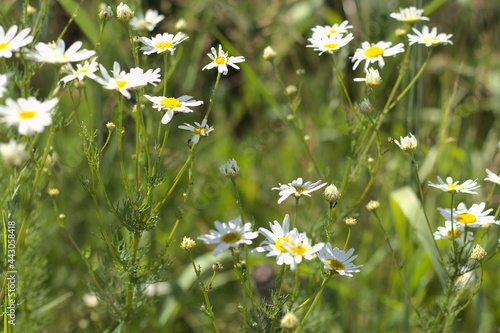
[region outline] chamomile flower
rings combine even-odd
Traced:
[[[486,173],[489,175],[483,180],[487,180],[497,184],[500,184],[500,176],[497,175],[488,169],[486,169]]]
[[[194,122],[195,126],[189,125],[191,124],[185,123],[182,125],[178,126],[178,128],[190,131],[194,133],[193,137],[190,141],[194,144],[196,144],[200,141],[200,137],[205,137],[209,135],[209,133],[213,131],[214,129],[213,127],[208,125],[207,123],[207,119],[203,119],[202,123]]]
[[[2,161],[4,165],[16,167],[21,165],[28,157],[28,154],[26,150],[26,145],[22,143],[18,144],[14,139],[10,139],[9,143],[0,143],[0,154]]]
[[[33,41],[33,37],[28,35],[32,29],[28,28],[22,30],[16,35],[18,29],[17,25],[13,25],[5,32],[4,28],[0,25],[0,57],[11,58],[13,53],[16,52]]]
[[[274,223],[269,222],[270,230],[263,228],[264,227],[259,228],[259,232],[267,239],[260,243],[260,246],[254,249],[252,252],[267,252],[266,257],[276,257],[276,261],[278,265],[282,265],[285,261],[285,258],[292,255],[283,247],[282,242],[288,242],[292,238],[297,239],[299,235],[297,228],[290,230],[290,219],[288,214],[286,214],[282,224],[275,220]]]
[[[327,269],[333,271],[338,274],[344,276],[353,277],[352,273],[356,273],[360,272],[359,268],[364,265],[355,265],[351,262],[356,259],[359,255],[352,255],[354,252],[354,248],[352,248],[346,252],[336,247],[333,249],[330,243],[326,243],[326,246],[321,249],[318,253],[318,257],[324,265],[324,269]]]
[[[382,81],[381,77],[378,70],[370,67],[365,72],[366,75],[365,78],[354,78],[355,83],[356,82],[364,82],[368,86],[378,86]]]
[[[57,42],[48,43],[48,44],[41,42],[35,46],[35,50],[27,52],[26,58],[38,62],[57,64],[65,64],[71,62],[78,62],[89,58],[95,55],[96,52],[92,50],[80,50],[83,43],[80,41],[75,42],[66,50],[65,42],[60,38]]]
[[[219,169],[222,175],[229,179],[235,179],[238,175],[240,171],[240,169],[235,159],[233,158],[227,162],[221,165]]]
[[[241,226],[241,218],[237,217],[236,219],[232,220],[227,223],[222,223],[216,220],[214,223],[216,230],[211,229],[209,233],[198,237],[201,240],[208,244],[217,244],[217,246],[214,250],[213,254],[216,256],[221,253],[232,247],[239,247],[240,244],[245,244],[249,245],[252,244],[252,240],[258,236],[258,232],[251,232],[252,224],[249,222]]]
[[[212,61],[201,69],[203,70],[208,69],[217,68],[219,73],[226,75],[228,72],[228,65],[236,69],[241,69],[235,63],[240,63],[245,61],[245,58],[242,56],[228,56],[228,54],[222,50],[222,45],[219,45],[218,53],[214,47],[211,48],[211,53],[206,53]]]
[[[408,133],[411,135],[403,138],[401,135],[400,139],[401,143],[397,140],[393,141],[398,145],[400,149],[406,152],[410,152],[414,151],[417,147],[417,141],[415,137],[412,133]]]
[[[288,184],[283,184],[279,183],[280,187],[273,187],[272,190],[280,190],[279,194],[280,198],[277,203],[279,204],[289,197],[292,193],[295,197],[300,197],[304,195],[309,196],[311,192],[315,191],[325,186],[327,183],[319,184],[323,181],[320,180],[314,183],[309,182],[303,183],[303,179],[300,177]]]
[[[440,178],[442,177],[436,176],[440,184],[435,184],[429,181],[428,184],[430,186],[435,187],[445,192],[451,192],[455,194],[458,193],[464,193],[477,194],[477,192],[471,191],[480,187],[477,183],[477,179],[473,181],[474,180],[468,180],[461,184],[457,181],[453,182],[453,179],[451,177],[447,177],[445,182]]]
[[[443,33],[437,34],[437,29],[435,26],[430,32],[428,26],[423,26],[422,31],[421,32],[414,28],[412,28],[416,35],[408,34],[409,44],[413,45],[414,43],[423,44],[428,47],[435,46],[441,44],[453,44],[453,42],[449,40],[452,36],[452,34],[448,34]]]
[[[0,74],[0,98],[4,98],[3,97],[8,91],[8,83],[9,79],[13,74],[14,73],[10,72],[5,74]]]
[[[96,80],[96,75],[94,74],[98,69],[97,57],[93,57],[90,62],[87,59],[82,66],[82,64],[77,64],[76,71],[70,63],[61,68],[61,72],[69,74],[63,78],[59,81],[66,85],[67,83],[77,79],[82,82],[86,77]]]
[[[308,39],[312,44],[305,47],[313,47],[315,51],[320,51],[319,56],[325,52],[332,54],[337,51],[341,48],[349,43],[354,37],[352,33],[345,36],[341,34],[332,34],[328,36],[324,35],[315,37]]]
[[[133,30],[146,30],[151,31],[155,28],[158,23],[162,21],[166,16],[159,14],[157,10],[148,9],[145,14],[139,14],[131,19],[129,23]]]
[[[194,111],[190,107],[202,105],[204,101],[197,101],[192,99],[192,96],[184,95],[180,97],[176,98],[160,96],[154,96],[144,95],[147,99],[153,103],[153,107],[159,111],[167,110],[163,117],[161,121],[164,124],[168,124],[176,113],[188,113]]]
[[[483,210],[487,203],[473,204],[468,210],[466,206],[462,201],[453,212],[453,221],[460,224],[464,226],[476,228],[481,226],[487,224],[491,223],[500,224],[500,222],[494,220],[494,216],[488,214],[494,209]],[[451,209],[445,208],[438,208],[442,216],[447,220],[451,221]]]
[[[284,249],[288,252],[289,255],[283,257],[283,262],[288,265],[290,265],[290,269],[293,270],[304,260],[311,260],[316,257],[316,253],[322,249],[325,243],[318,243],[313,246],[305,233],[301,233],[296,237],[289,237],[292,235],[290,234],[287,240],[282,239],[280,243]]]
[[[422,16],[422,15],[424,11],[423,9],[418,9],[415,7],[410,7],[408,8],[403,8],[405,9],[400,8],[400,12],[398,13],[391,13],[390,16],[391,17],[399,21],[409,24],[413,24],[420,20],[430,21],[428,17],[426,17]]]
[[[390,42],[379,41],[379,42],[375,44],[371,44],[367,42],[362,42],[362,47],[357,49],[353,57],[352,58],[352,62],[354,62],[353,69],[354,71],[362,61],[366,59],[365,67],[365,71],[368,69],[369,65],[378,61],[379,66],[382,68],[385,64],[384,57],[394,56],[396,54],[404,52],[404,45],[400,43],[392,47],[391,48],[392,43]]]
[[[50,125],[52,121],[51,112],[58,102],[57,97],[44,102],[40,102],[34,97],[29,97],[28,99],[20,98],[16,101],[9,98],[6,101],[6,106],[0,106],[0,122],[7,124],[7,126],[17,126],[18,133],[22,135],[31,135],[42,132],[45,127]]]
[[[139,40],[146,45],[140,48],[143,50],[145,55],[149,55],[153,53],[161,54],[169,50],[172,55],[175,50],[175,46],[190,37],[181,32],[179,32],[175,35],[167,33],[158,34],[150,39],[146,37],[139,37]]]
[[[455,223],[453,226],[453,233],[452,230],[452,226],[451,221],[445,221],[445,227],[438,227],[438,231],[434,232],[434,239],[439,240],[454,240],[462,246],[464,246],[464,235],[465,227],[463,224]],[[470,241],[474,239],[473,233],[468,230],[466,237],[466,241]]]
[[[331,26],[320,26],[318,25],[314,28],[312,28],[313,33],[312,38],[314,39],[318,37],[322,37],[324,36],[328,37],[332,35],[338,34],[342,34],[347,33],[349,28],[350,29],[354,27],[353,26],[348,24],[350,23],[346,20],[339,24],[335,24]]]

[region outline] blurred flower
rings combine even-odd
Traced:
[[[203,119],[201,124],[197,122],[194,122],[195,126],[189,125],[191,124],[185,123],[182,125],[178,126],[178,128],[190,131],[194,133],[193,137],[191,140],[193,144],[197,144],[199,141],[200,137],[205,137],[209,135],[209,133],[213,131],[215,129],[211,126],[207,125],[207,119]]]
[[[369,114],[372,112],[373,108],[369,99],[368,98],[364,98],[362,102],[359,104],[360,112],[364,114]]]
[[[158,282],[146,284],[141,285],[143,289],[142,293],[147,296],[152,297],[156,296],[160,296],[168,294],[172,291],[171,283],[164,281],[160,282]]]
[[[175,46],[179,44],[190,37],[181,32],[179,32],[175,35],[167,33],[158,34],[150,39],[146,37],[139,37],[139,39],[145,46],[141,47],[141,50],[145,51],[144,54],[149,55],[153,53],[159,54],[168,51],[172,54],[175,50]]]
[[[279,242],[282,246],[289,254],[288,256],[283,256],[283,260],[285,264],[290,265],[290,269],[293,270],[304,260],[312,260],[316,255],[316,253],[322,249],[325,243],[319,243],[312,246],[309,239],[304,232],[293,238],[291,233],[290,233],[287,240],[283,239]]]
[[[307,40],[311,42],[311,45],[307,45],[306,47],[313,47],[315,51],[320,51],[319,56],[325,52],[332,54],[337,51],[342,47],[348,44],[354,37],[352,33],[347,34],[349,35],[344,36],[341,34],[332,34],[328,36],[324,35],[320,35]]]
[[[66,50],[65,42],[60,38],[57,43],[53,42],[48,44],[41,42],[36,45],[34,51],[28,51],[25,58],[38,62],[42,62],[56,64],[65,64],[71,62],[78,62],[89,58],[95,55],[97,53],[92,50],[79,50],[82,45],[82,41],[76,41]]]
[[[484,210],[486,203],[473,204],[468,210],[466,206],[462,201],[453,212],[453,221],[465,226],[470,227],[476,228],[489,223],[500,224],[500,222],[494,220],[494,216],[487,215],[494,209]],[[447,220],[451,221],[451,209],[447,208],[438,208],[442,216]]]
[[[111,122],[107,122],[106,125],[107,129],[110,131],[114,130],[116,126],[115,123]]]
[[[49,189],[47,193],[51,196],[54,197],[59,195],[60,193],[58,189],[56,188],[52,188],[50,189]]]
[[[294,95],[297,91],[297,86],[293,85],[287,85],[285,89],[285,93],[290,96],[290,95]]]
[[[407,34],[407,31],[408,30],[399,28],[395,30],[395,35],[398,37],[402,37]]]
[[[180,246],[181,246],[181,248],[188,251],[196,245],[196,243],[192,238],[188,237],[183,237],[183,239]]]
[[[303,179],[300,177],[288,184],[283,184],[279,183],[280,187],[273,187],[272,190],[280,190],[279,194],[280,198],[277,203],[279,204],[289,197],[292,193],[295,197],[300,197],[304,195],[310,196],[309,192],[310,193],[324,187],[327,183],[320,184],[321,180],[314,183],[309,182],[303,183]]]
[[[267,60],[271,61],[275,59],[277,54],[271,46],[267,46],[264,50],[263,53],[263,57],[266,61]]]
[[[483,180],[487,180],[497,184],[500,184],[500,176],[497,175],[488,169],[486,169],[486,173],[489,175]]]
[[[215,272],[221,271],[223,268],[223,267],[222,263],[218,262],[216,262],[216,263],[212,265],[212,270]]]
[[[440,184],[435,184],[429,181],[428,184],[430,186],[435,187],[445,192],[460,193],[464,193],[477,194],[477,192],[471,191],[480,187],[477,183],[477,179],[473,181],[474,180],[466,180],[463,184],[459,185],[459,181],[453,182],[451,177],[446,177],[446,184],[438,175],[437,178]]]
[[[350,217],[345,219],[345,222],[347,226],[352,227],[356,225],[357,224],[357,220],[354,218],[353,218]]]
[[[254,239],[258,236],[258,232],[251,232],[252,224],[249,222],[240,227],[241,222],[241,218],[237,216],[237,218],[226,223],[222,223],[216,220],[214,224],[217,230],[210,229],[209,233],[198,237],[201,240],[208,244],[218,244],[213,253],[215,257],[222,252],[225,251],[231,247],[237,248],[241,244],[245,244],[249,245],[252,244],[252,239]]]
[[[346,20],[339,24],[335,24],[331,26],[320,26],[318,25],[314,28],[312,28],[313,33],[312,38],[314,39],[318,37],[328,36],[326,37],[328,37],[332,35],[339,34],[347,33],[349,28],[350,29],[354,27],[348,24],[350,23]]]
[[[411,135],[404,137],[400,136],[401,143],[396,140],[393,141],[398,145],[400,149],[406,152],[410,152],[414,151],[417,147],[417,141],[415,137],[412,133],[408,133]]]
[[[378,209],[380,205],[381,204],[377,201],[371,200],[366,206],[366,208],[370,211],[374,211]]]
[[[483,248],[478,244],[477,244],[473,251],[472,255],[471,253],[471,258],[476,261],[479,262],[487,255],[487,253],[484,248]]]
[[[113,18],[114,14],[110,6],[107,6],[99,12],[99,18],[102,20],[107,21]]]
[[[353,57],[352,58],[352,62],[354,62],[353,71],[357,68],[361,61],[366,60],[365,67],[365,71],[368,69],[369,65],[378,61],[379,66],[382,68],[385,64],[383,57],[393,56],[399,53],[404,52],[404,45],[400,43],[392,47],[391,48],[392,42],[387,42],[380,41],[375,44],[371,44],[367,42],[362,42],[362,47],[357,49]]]
[[[332,270],[340,275],[350,277],[354,276],[350,273],[357,273],[361,271],[358,268],[362,267],[362,265],[355,265],[351,262],[356,259],[359,255],[352,255],[354,251],[354,248],[352,248],[346,252],[336,247],[333,249],[330,243],[326,243],[326,246],[321,249],[318,254],[318,257],[324,265],[324,269]]]
[[[8,58],[12,57],[12,53],[16,52],[33,41],[33,37],[28,35],[32,29],[28,28],[22,30],[16,35],[18,29],[17,25],[13,25],[5,32],[3,26],[0,26],[0,58],[4,57]]]
[[[465,288],[469,285],[472,285],[474,280],[474,273],[473,271],[469,271],[467,267],[463,267],[460,269],[460,273],[464,273],[460,275],[455,279],[455,287],[461,289]]]
[[[435,26],[430,32],[428,26],[423,26],[421,33],[417,29],[413,28],[411,29],[417,34],[415,35],[408,34],[409,44],[412,45],[415,43],[424,44],[428,47],[433,46],[441,44],[454,44],[449,40],[452,36],[452,34],[447,35],[444,33],[437,34],[437,30]]]
[[[366,77],[364,78],[355,78],[354,81],[357,82],[364,82],[368,86],[378,86],[382,81],[381,77],[378,70],[370,67],[365,71]]]
[[[9,126],[17,126],[18,133],[22,135],[32,135],[36,132],[41,133],[44,128],[52,123],[51,111],[58,104],[58,99],[54,98],[44,102],[40,102],[34,97],[29,97],[28,99],[20,98],[16,101],[9,98],[6,101],[6,106],[0,106],[0,122],[5,123]]]
[[[240,171],[240,169],[235,159],[233,158],[227,162],[220,166],[219,170],[225,177],[229,179],[233,179],[236,178]]]
[[[434,239],[439,240],[439,239],[444,240],[454,240],[462,246],[464,246],[464,237],[463,235],[466,227],[462,224],[456,223],[453,226],[453,233],[452,230],[452,226],[451,221],[445,221],[445,227],[438,227],[438,231],[434,232]],[[466,237],[466,241],[473,241],[474,237],[472,232],[468,231]]]
[[[10,72],[5,74],[0,74],[0,98],[4,98],[3,97],[8,91],[8,82],[10,77],[12,77],[13,73],[14,72]]]
[[[161,121],[164,124],[168,124],[176,113],[187,113],[194,111],[188,107],[198,106],[204,103],[201,101],[192,100],[193,96],[184,95],[180,97],[176,98],[160,96],[154,96],[144,95],[147,99],[153,103],[153,108],[158,109],[158,111],[166,110],[167,111],[164,115]]]
[[[124,2],[120,2],[120,5],[117,6],[117,19],[119,20],[126,21],[126,22],[131,20],[132,19],[134,15],[134,11],[131,10],[128,5],[124,4],[122,3]]]
[[[325,188],[323,195],[326,201],[333,203],[339,200],[341,196],[341,194],[338,190],[336,186],[333,183]]]
[[[28,4],[27,8],[26,10],[28,15],[32,15],[36,13],[36,8]]]
[[[424,11],[423,9],[418,9],[415,7],[410,7],[408,8],[400,9],[400,13],[391,13],[390,16],[391,17],[399,21],[409,24],[413,24],[420,20],[430,21],[428,17],[426,17],[422,16],[422,15]]]
[[[96,307],[99,303],[99,301],[96,295],[94,294],[87,293],[82,296],[83,303],[86,304],[84,305],[90,308]]]
[[[23,164],[23,162],[27,160],[28,156],[26,149],[25,144],[22,143],[18,144],[14,139],[10,139],[9,143],[0,143],[0,155],[2,159],[3,164],[7,166],[17,167]]]
[[[69,82],[73,80],[77,79],[82,82],[84,78],[87,77],[91,79],[96,79],[96,75],[94,74],[98,69],[97,57],[93,57],[90,62],[86,60],[83,65],[77,63],[77,70],[74,69],[70,63],[62,67],[61,70],[63,73],[67,73],[68,75],[62,78],[59,82],[63,82],[65,85]]]
[[[280,322],[280,326],[285,329],[292,329],[296,327],[299,323],[299,321],[295,314],[292,312],[287,312],[282,318]]]
[[[148,9],[145,14],[139,14],[133,17],[130,22],[130,26],[135,30],[146,30],[151,31],[155,28],[158,23],[162,21],[166,17],[163,15],[159,15],[158,10]]]
[[[228,65],[236,69],[241,69],[235,63],[240,63],[245,61],[245,58],[242,56],[233,57],[235,56],[230,56],[222,50],[222,45],[219,45],[218,53],[214,47],[210,48],[212,53],[206,53],[213,61],[202,68],[202,70],[215,68],[216,67],[218,68],[218,72],[226,75],[228,72]]]

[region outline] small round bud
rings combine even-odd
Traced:
[[[185,19],[181,18],[175,24],[175,30],[180,31],[185,30],[187,27],[187,21],[186,23]]]
[[[329,202],[332,203],[333,203],[339,200],[341,196],[341,194],[338,190],[336,186],[334,184],[330,184],[332,185],[327,186],[324,191],[323,194],[324,199]]]
[[[212,265],[212,267],[213,271],[217,272],[222,270],[223,269],[223,265],[219,262],[218,262]]]
[[[347,226],[352,227],[356,225],[357,224],[357,220],[354,218],[353,218],[350,217],[345,219],[345,222]]]
[[[367,159],[367,162],[371,164],[372,163],[375,161],[374,158],[370,157]]]
[[[225,164],[221,165],[219,169],[222,174],[223,175],[227,178],[230,179],[235,179],[238,175],[240,171],[240,169],[235,159],[233,158],[226,162]]]
[[[297,87],[294,85],[290,85],[285,88],[285,90],[286,94],[290,96],[291,95],[293,95],[297,93]]]
[[[276,53],[271,46],[268,46],[264,49],[263,54],[263,58],[266,60],[271,61],[275,59],[277,54]]]
[[[30,16],[36,13],[36,8],[30,5],[28,5],[27,10],[27,14]]]
[[[366,208],[370,211],[374,211],[378,209],[380,205],[381,204],[377,201],[375,201],[373,200],[369,202],[366,206]]]
[[[196,245],[196,243],[192,238],[188,237],[183,237],[183,239],[180,246],[181,246],[181,248],[187,251],[188,251]]]
[[[205,305],[201,305],[200,308],[201,311],[205,312],[206,310],[206,306]]]
[[[310,136],[309,135],[305,135],[304,137],[304,141],[309,141],[310,140]]]
[[[303,69],[297,69],[296,72],[297,75],[301,75],[305,74],[305,70]]]
[[[117,19],[123,21],[127,22],[131,20],[134,16],[134,11],[132,11],[128,5],[125,4],[124,5],[122,1],[119,6],[118,4],[117,11]]]
[[[104,7],[99,13],[99,18],[104,21],[107,21],[113,18],[114,14],[110,6],[106,6],[108,7]]]
[[[56,188],[52,188],[48,190],[48,194],[53,197],[57,196],[58,194],[59,196],[59,190]]]
[[[109,131],[113,131],[114,130],[116,126],[115,123],[111,122],[108,122],[106,125],[106,126]]]
[[[299,323],[299,321],[297,317],[291,312],[289,312],[281,319],[280,324],[281,327],[287,329],[294,329]]]
[[[487,255],[487,253],[484,248],[482,248],[478,243],[471,254],[471,258],[476,261],[479,262]]]
[[[407,31],[406,29],[402,29],[398,28],[400,29],[396,29],[395,33],[397,37],[404,37],[406,35]]]
[[[295,116],[294,118],[294,115],[290,114],[286,116],[286,120],[290,121],[294,120]]]
[[[66,219],[66,215],[61,213],[62,214],[59,214],[58,218],[61,220],[65,220]]]
[[[368,99],[365,98],[359,105],[360,111],[360,112],[364,114],[368,114],[371,113],[372,109],[373,109],[371,103]]]

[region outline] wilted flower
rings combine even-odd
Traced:
[[[357,220],[354,218],[348,217],[350,218],[346,218],[345,221],[346,225],[350,227],[355,226],[357,224]]]
[[[299,321],[295,314],[292,312],[287,312],[283,317],[280,322],[280,326],[285,329],[292,329],[296,327],[299,323]]]
[[[382,81],[378,69],[368,68],[365,73],[366,73],[366,77],[364,78],[355,78],[354,81],[357,82],[364,82],[368,86],[378,86]]]
[[[107,21],[113,18],[114,14],[110,6],[107,6],[99,12],[99,18],[104,21]]]

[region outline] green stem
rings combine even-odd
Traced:
[[[296,203],[295,207],[294,218],[293,222],[292,229],[294,229],[296,225],[297,216],[298,212],[298,206],[300,197],[295,197]]]
[[[214,100],[216,91],[218,87],[219,82],[221,75],[221,74],[219,71],[218,74],[214,88],[211,95],[210,100],[209,106],[205,115],[204,119],[208,119],[208,117],[212,109]]]
[[[123,160],[122,148],[123,126],[123,95],[120,94],[118,104],[119,113],[118,118],[119,116],[118,123],[118,144],[119,154],[120,166],[122,174],[122,176],[124,184],[128,197],[130,201],[134,206],[136,208],[137,208],[130,191],[126,173],[125,170]]]
[[[334,54],[332,54],[332,58],[336,75],[338,81],[342,88],[345,96],[349,104],[351,109],[354,113],[354,107],[351,99],[348,92],[341,75],[339,70],[337,66]],[[355,112],[356,117],[359,119],[359,115]]]
[[[74,12],[66,25],[61,33],[58,38],[58,40],[62,38],[66,32],[69,26],[76,17],[79,10],[84,0],[81,0],[78,4]]]
[[[320,298],[321,295],[327,283],[332,276],[331,272],[328,277],[324,278],[319,290],[316,295],[311,305],[302,320],[299,326],[295,332],[296,333],[300,333],[302,330],[305,323],[305,322],[311,313],[314,307]]]
[[[132,255],[129,267],[129,282],[127,288],[126,298],[125,313],[125,322],[124,333],[130,333],[130,327],[132,323],[131,316],[131,311],[133,304],[134,293],[135,285],[135,279],[136,277],[134,272],[136,272],[134,267],[137,257],[138,244],[141,237],[141,233],[134,233],[132,248]]]
[[[351,228],[350,226],[348,230],[348,234],[343,250],[345,251],[349,240],[350,238],[351,232]]]
[[[168,53],[166,52],[164,52],[164,57],[163,55],[164,61],[164,72],[163,89],[163,96],[166,97],[167,83],[168,78],[167,74],[168,64]]]

